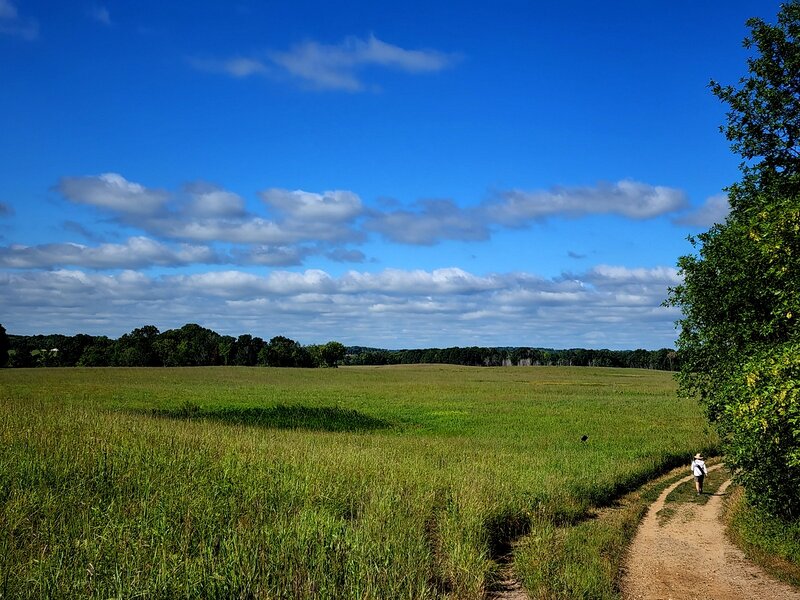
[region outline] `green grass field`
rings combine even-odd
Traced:
[[[516,540],[518,570],[539,597],[614,597],[616,556],[605,556],[603,546],[588,548],[586,566],[576,570],[567,554],[534,552],[538,541],[555,531],[580,531],[591,514],[654,476],[687,461],[695,451],[713,453],[716,443],[695,403],[677,398],[670,372],[581,368],[474,368],[428,365],[301,370],[249,368],[1,370],[0,384],[0,597],[195,598],[482,598],[491,587],[502,557]]]

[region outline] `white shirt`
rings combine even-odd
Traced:
[[[691,468],[694,476],[707,475],[707,469],[705,464],[703,460],[699,459],[695,459],[692,461]]]

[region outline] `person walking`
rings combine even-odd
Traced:
[[[695,484],[698,497],[703,493],[703,485],[704,479],[708,472],[703,457],[701,453],[696,453],[690,467],[695,479]]]

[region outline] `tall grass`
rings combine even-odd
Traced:
[[[749,504],[742,488],[734,484],[725,504],[725,520],[728,526],[727,533],[736,544],[744,551],[747,556],[775,577],[800,587],[800,521],[788,522],[768,514]]]
[[[692,402],[676,399],[669,373],[605,369],[531,368],[489,369],[431,366],[297,370],[239,368],[7,370],[0,372],[0,593],[2,597],[295,598],[481,598],[499,569],[496,559],[512,537],[581,522],[589,513],[698,450],[711,450],[715,440],[703,429],[703,419]]]

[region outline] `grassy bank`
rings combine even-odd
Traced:
[[[588,515],[699,450],[711,450],[715,440],[705,433],[702,417],[692,402],[675,398],[672,377],[664,372],[578,368],[480,368],[416,366],[409,367],[296,370],[244,368],[7,370],[0,372],[0,543],[3,597],[130,597],[395,598],[481,598],[497,573],[497,558],[515,536],[583,523]],[[535,547],[517,560],[520,569]]]
[[[767,515],[748,504],[741,487],[731,487],[731,493],[725,504],[725,519],[728,526],[727,532],[732,541],[744,551],[748,557],[778,579],[800,586],[800,522],[788,523]]]

